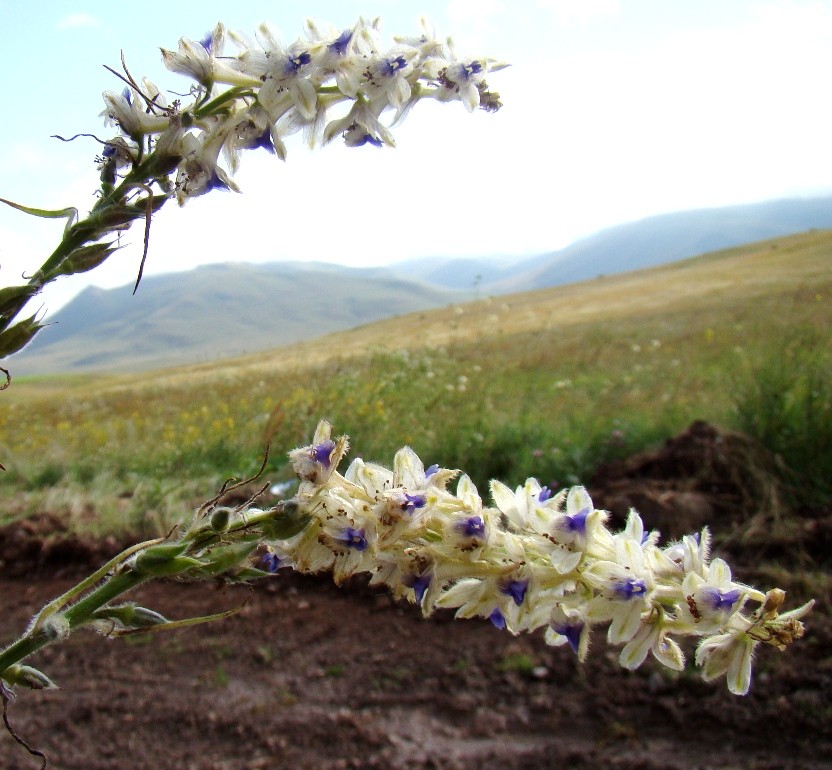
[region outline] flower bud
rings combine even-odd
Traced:
[[[154,577],[161,577],[179,574],[193,567],[202,566],[202,562],[196,559],[182,555],[188,546],[188,542],[165,543],[149,547],[137,556],[133,567],[138,573]]]
[[[311,518],[295,500],[288,500],[275,507],[273,517],[264,522],[262,526],[264,537],[269,540],[284,540],[292,537],[305,528]]]
[[[121,605],[102,607],[95,611],[92,616],[97,620],[109,620],[124,628],[130,629],[137,628],[146,628],[169,622],[159,613],[131,603]]]
[[[47,689],[57,689],[57,685],[46,675],[37,669],[26,665],[15,664],[7,668],[0,674],[0,678],[12,686],[18,685],[22,685],[30,689],[38,690]]]
[[[33,285],[24,285],[22,286],[13,286],[0,289],[0,330],[7,328],[13,318],[23,307],[28,302],[30,298],[36,295],[39,290],[37,286]]]
[[[224,532],[228,527],[231,511],[232,510],[226,507],[218,508],[211,514],[210,523],[211,530],[215,532]]]
[[[195,574],[204,577],[218,575],[231,570],[236,567],[245,567],[249,566],[247,562],[248,558],[258,545],[257,541],[236,543],[212,548],[204,554],[199,567],[193,570]]]
[[[20,350],[27,345],[44,325],[35,320],[35,314],[21,321],[0,333],[0,358],[7,357]]]
[[[98,243],[82,247],[70,253],[53,272],[48,275],[49,280],[61,275],[71,275],[86,272],[97,267],[105,261],[119,247],[112,247],[112,243]]]

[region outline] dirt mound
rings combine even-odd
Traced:
[[[362,770],[372,768],[441,770],[518,769],[708,770],[714,768],[817,770],[832,767],[832,622],[824,605],[809,616],[807,636],[783,655],[766,648],[757,658],[752,692],[743,699],[730,695],[722,684],[705,685],[691,669],[675,677],[649,661],[635,672],[622,671],[598,632],[588,662],[580,666],[566,648],[548,648],[540,634],[513,637],[482,621],[455,621],[444,611],[426,621],[414,607],[398,603],[356,579],[337,589],[328,578],[282,573],[252,589],[240,586],[213,591],[209,586],[157,581],[137,590],[132,599],[173,619],[209,614],[245,604],[237,614],[216,625],[111,641],[81,633],[32,657],[64,690],[19,694],[9,716],[20,734],[49,755],[51,769],[191,770],[254,769]],[[746,439],[697,422],[659,450],[600,468],[589,487],[595,502],[622,523],[630,506],[640,509],[647,523],[672,538],[710,524],[724,556],[726,547],[746,574],[759,570],[761,547],[780,549],[772,565],[817,576],[805,589],[821,600],[820,577],[830,557],[831,509],[786,513],[764,470],[776,461]],[[0,646],[21,632],[33,612],[118,550],[119,543],[84,543],[68,535],[57,518],[45,514],[0,529]],[[40,765],[0,730],[0,767],[27,770]]]
[[[6,578],[28,578],[49,575],[56,577],[78,574],[91,568],[95,569],[119,552],[125,546],[112,537],[97,540],[80,538],[76,535],[68,533],[64,522],[58,517],[49,513],[42,513],[8,524],[0,529],[0,575]]]
[[[588,484],[597,506],[610,511],[615,521],[622,525],[631,506],[639,511],[646,523],[660,530],[665,537],[673,539],[698,530],[705,525],[735,526],[757,511],[761,505],[770,508],[778,504],[779,490],[767,473],[776,463],[776,459],[746,436],[723,432],[708,423],[697,421],[681,434],[668,440],[659,450],[640,454],[600,466]]]
[[[630,509],[635,508],[649,527],[658,529],[668,541],[709,526],[720,549],[751,570],[762,559],[779,561],[785,566],[828,566],[832,557],[832,504],[811,508],[790,505],[789,473],[780,459],[749,437],[738,433],[722,431],[707,423],[698,420],[682,433],[668,440],[658,450],[642,453],[600,466],[587,485],[597,507],[611,511],[614,525],[622,526]]]

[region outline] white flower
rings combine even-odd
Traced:
[[[218,165],[219,154],[229,135],[232,125],[228,121],[219,122],[209,131],[203,133],[198,137],[191,133],[183,135],[180,144],[183,157],[179,165],[175,184],[177,201],[181,207],[190,199],[217,189],[239,192],[239,189],[225,170]]]
[[[749,597],[757,601],[764,601],[764,595],[746,586],[733,582],[730,568],[724,560],[718,558],[713,560],[709,566],[705,578],[695,572],[688,573],[683,582],[681,588],[686,601],[683,611],[688,621],[698,625],[700,634],[712,633],[726,626],[731,615],[741,610],[744,603]]]
[[[664,613],[657,609],[649,622],[643,623],[636,633],[625,645],[620,654],[619,661],[622,667],[632,670],[640,666],[650,651],[660,663],[673,670],[680,671],[684,669],[685,657],[677,642],[667,635],[668,630],[664,624]]]
[[[695,660],[698,665],[703,667],[702,677],[706,682],[726,674],[728,688],[733,694],[744,695],[749,691],[754,650],[757,643],[742,630],[734,630],[709,637],[702,640],[697,648]]]
[[[612,644],[626,643],[638,632],[643,613],[648,609],[654,584],[653,576],[647,568],[641,545],[631,538],[618,535],[615,541],[615,561],[596,561],[583,574],[584,579],[599,590],[599,594],[588,603],[589,619],[601,621],[609,620],[608,641]]]
[[[368,87],[373,96],[383,92],[387,103],[394,108],[401,108],[411,97],[411,86],[409,79],[414,71],[414,62],[418,54],[415,50],[404,47],[399,47],[388,51],[386,55],[373,59],[367,67],[368,81]]]
[[[240,150],[261,148],[270,153],[275,154],[283,161],[286,157],[286,148],[280,137],[272,129],[272,125],[266,112],[259,104],[255,104],[249,109],[238,114],[233,124],[223,148],[224,156],[231,172],[236,172],[239,165]]]
[[[439,40],[436,30],[430,25],[425,17],[421,17],[420,22],[422,33],[418,37],[410,36],[394,36],[395,42],[403,46],[409,47],[417,50],[420,59],[427,59],[437,57],[444,57],[448,54],[445,43]]]
[[[267,564],[273,569],[290,562],[302,570],[332,569],[336,583],[360,572],[370,573],[372,585],[386,585],[397,597],[419,604],[425,616],[438,607],[455,608],[457,617],[483,617],[515,634],[544,627],[546,643],[570,646],[582,660],[588,652],[591,625],[608,622],[608,643],[622,645],[618,661],[629,670],[639,667],[649,654],[669,669],[682,671],[686,661],[677,638],[687,635],[705,636],[695,655],[707,681],[725,674],[732,693],[748,692],[754,647],[762,642],[782,649],[804,634],[800,618],[811,609],[811,603],[780,616],[783,592],[774,589],[766,595],[732,581],[729,567],[719,558],[708,564],[708,531],[664,549],[657,547],[658,532],[646,532],[641,518],[632,510],[623,531],[612,534],[584,488],[576,487],[554,497],[533,478],[513,491],[499,481],[490,484],[497,509],[485,507],[473,481],[463,474],[453,494],[445,488],[455,471],[428,468],[407,446],[396,454],[392,471],[357,459],[342,477],[335,468],[347,446],[332,440],[330,426],[322,421],[310,446],[294,450],[290,456],[302,481],[296,502],[312,518],[306,529],[293,538],[271,547]],[[750,617],[741,612],[747,600],[761,605]]]
[[[544,635],[545,642],[552,646],[568,645],[582,662],[585,658],[589,650],[590,638],[590,625],[579,610],[562,605],[557,605],[552,611],[550,621]]]
[[[531,531],[547,536],[553,518],[557,513],[566,494],[564,490],[553,496],[548,488],[542,487],[536,479],[529,478],[523,487],[518,486],[514,492],[500,481],[492,480],[490,487],[494,502],[517,531]]]
[[[335,471],[340,461],[348,448],[348,442],[346,437],[340,437],[336,440],[331,439],[331,425],[325,421],[321,421],[318,425],[311,445],[293,450],[288,454],[296,474],[303,482],[314,485],[322,485],[326,483]]]
[[[284,95],[288,95],[291,104],[305,121],[310,122],[316,119],[318,104],[317,84],[312,79],[315,69],[313,62],[315,51],[311,44],[297,41],[286,48],[272,33],[268,26],[264,24],[258,28],[258,36],[265,53],[263,79],[258,95],[260,102],[274,120],[287,111]]]
[[[360,19],[352,28],[339,31],[331,27],[324,31],[312,20],[306,20],[306,34],[318,51],[316,62],[322,77],[334,76],[337,87],[341,93],[352,98],[356,97],[363,80],[368,60],[374,49],[374,42],[367,24],[364,19]]]
[[[379,117],[386,104],[382,101],[370,102],[359,96],[349,111],[346,115],[327,124],[323,132],[323,140],[325,144],[329,142],[338,135],[342,136],[349,147],[361,146],[368,143],[377,146],[387,145],[395,148],[395,141],[389,129],[380,122]]]
[[[159,114],[160,110],[154,109],[145,101],[145,97],[132,88],[125,87],[121,93],[106,91],[102,94],[107,108],[102,114],[105,118],[105,123],[115,123],[126,136],[138,141],[145,135],[163,132],[171,123],[170,116],[166,114]]]
[[[210,88],[217,82],[238,86],[260,86],[260,81],[229,65],[221,57],[226,35],[225,27],[220,22],[209,35],[197,42],[183,38],[179,41],[178,51],[174,52],[165,49],[161,49],[164,64],[169,70],[191,77],[205,87]]]

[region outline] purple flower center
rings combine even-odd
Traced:
[[[484,539],[486,532],[485,521],[479,516],[472,516],[458,524],[458,530],[464,535],[469,538]]]
[[[575,623],[571,623],[555,625],[551,626],[557,634],[564,636],[567,640],[568,644],[575,654],[578,654],[581,636],[584,628],[584,624],[580,622]]]
[[[472,75],[478,74],[482,71],[483,67],[481,62],[474,60],[464,67],[464,71],[469,78]]]
[[[337,39],[328,45],[328,49],[341,56],[345,55],[348,46],[353,36],[352,30],[344,30]]]
[[[275,154],[275,148],[271,138],[271,134],[268,128],[255,137],[251,145],[250,149],[262,148],[267,150],[271,154]]]
[[[586,521],[591,509],[587,507],[573,515],[567,515],[563,520],[561,526],[567,531],[574,534],[585,535],[586,531]]]
[[[337,539],[347,547],[359,551],[364,551],[369,546],[366,538],[364,529],[354,529],[350,527],[346,527],[343,533]]]
[[[404,495],[405,501],[402,505],[402,510],[406,510],[411,515],[416,509],[424,507],[427,501],[425,496],[417,494],[413,495],[406,493]]]
[[[269,572],[274,574],[283,564],[283,560],[275,553],[268,553],[262,558]]]
[[[216,170],[212,170],[206,187],[206,191],[217,190],[229,190],[230,188],[228,184],[220,178]]]
[[[380,65],[380,71],[383,76],[390,77],[396,75],[399,71],[407,66],[407,62],[403,55],[392,58],[383,60]]]
[[[504,630],[506,627],[506,623],[505,619],[503,615],[499,609],[494,609],[488,618],[493,625],[500,630]]]
[[[622,598],[629,600],[635,597],[641,597],[645,595],[647,591],[646,583],[643,580],[634,578],[630,578],[617,582],[614,587],[616,594]]]
[[[734,604],[738,601],[741,592],[738,588],[723,592],[713,588],[707,588],[701,589],[702,601],[714,611],[732,611]]]
[[[528,580],[511,580],[501,586],[500,590],[502,593],[511,597],[517,606],[520,606],[523,602],[528,588],[529,582]]]
[[[322,465],[326,468],[329,469],[332,459],[332,455],[335,449],[335,442],[329,439],[313,447],[311,453],[314,460]]]
[[[421,604],[423,598],[431,582],[431,576],[428,574],[423,574],[421,575],[406,575],[402,581],[404,585],[413,589],[417,603]]]
[[[287,66],[286,70],[288,74],[296,73],[304,66],[310,63],[312,58],[310,52],[303,52],[295,56],[289,56],[286,60]]]
[[[358,147],[370,144],[377,147],[381,147],[383,143],[379,137],[374,136],[365,130],[362,134],[359,129],[364,129],[354,122],[347,130],[344,135],[345,140],[348,146],[353,147]]]

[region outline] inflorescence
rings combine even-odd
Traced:
[[[140,84],[127,74],[122,92],[105,91],[105,118],[119,127],[122,135],[108,142],[101,161],[102,174],[114,182],[119,169],[134,166],[150,152],[156,151],[158,171],[164,176],[175,174],[173,189],[179,204],[213,189],[237,189],[231,178],[242,150],[261,148],[282,158],[286,158],[286,136],[302,131],[311,147],[341,137],[348,146],[395,144],[391,129],[380,120],[385,112],[393,111],[392,126],[400,122],[420,98],[462,102],[469,112],[479,107],[493,112],[500,107],[499,95],[489,91],[484,75],[505,66],[489,58],[458,58],[451,40],[439,40],[424,22],[421,36],[395,38],[392,47],[381,46],[378,20],[361,19],[349,30],[324,29],[309,19],[305,25],[306,38],[285,46],[264,23],[258,28],[255,40],[227,30],[221,23],[201,41],[181,39],[177,51],[161,49],[165,67],[193,79],[190,104],[178,99],[170,104],[158,88],[145,78]],[[233,56],[224,52],[227,40],[237,47]],[[225,169],[218,163],[221,153],[225,160]]]
[[[457,618],[481,617],[514,634],[544,628],[548,644],[570,646],[582,661],[588,652],[592,626],[608,624],[607,641],[622,646],[619,662],[628,669],[638,668],[650,652],[663,665],[679,672],[686,664],[679,638],[701,637],[694,656],[706,682],[726,674],[729,691],[743,695],[749,690],[753,652],[761,642],[781,649],[803,635],[802,619],[814,602],[779,615],[785,592],[775,588],[766,594],[733,580],[730,568],[721,558],[710,558],[708,529],[684,537],[678,542],[660,547],[658,532],[646,530],[638,513],[632,509],[622,532],[609,531],[606,512],[595,509],[587,492],[579,486],[553,493],[533,479],[513,491],[498,480],[490,483],[495,507],[487,507],[468,476],[460,476],[455,494],[446,488],[458,471],[425,466],[412,450],[405,447],[394,456],[393,471],[355,458],[342,476],[336,469],[347,450],[346,438],[332,439],[329,423],[320,422],[312,444],[289,453],[301,483],[294,501],[311,519],[304,529],[289,539],[269,543],[266,563],[272,572],[285,565],[304,572],[332,571],[337,584],[358,573],[370,573],[370,584],[386,586],[397,597],[418,604],[426,616],[438,608],[456,608]]]

